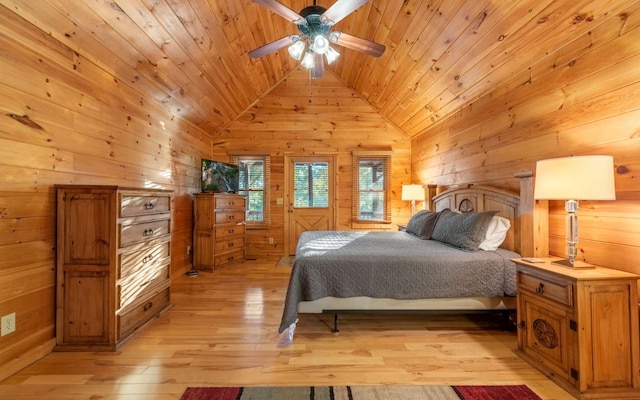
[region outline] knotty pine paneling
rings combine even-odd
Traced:
[[[66,45],[0,6],[0,45],[3,55],[0,61],[0,193],[0,316],[16,312],[16,332],[0,338],[0,366],[0,380],[34,360],[29,357],[50,351],[54,339],[55,283],[55,184],[102,184],[132,187],[153,187],[175,190],[172,250],[172,268],[175,276],[190,268],[190,257],[185,250],[191,242],[193,212],[191,194],[199,189],[200,157],[211,156],[211,138],[208,132],[187,122],[167,104],[159,103],[148,91],[153,83],[140,76],[135,81],[122,78],[138,74],[132,66],[120,71],[109,71],[89,57]]]
[[[618,200],[609,202],[581,202],[579,211],[580,227],[579,258],[588,262],[639,273],[640,241],[640,186],[638,182],[640,175],[640,106],[637,100],[640,93],[640,71],[637,67],[640,57],[640,14],[631,12],[618,14],[618,18],[606,18],[568,43],[556,44],[534,62],[512,71],[511,78],[497,83],[493,90],[427,129],[412,139],[412,175],[414,181],[450,186],[478,183],[499,184],[514,190],[518,190],[518,180],[512,177],[518,171],[534,171],[536,160],[572,155],[607,154],[614,156],[616,168],[616,188]],[[559,201],[550,201],[548,249],[552,255],[563,256],[565,247],[564,204]]]
[[[324,155],[329,154],[337,156],[337,230],[351,230],[352,173],[352,150],[393,150],[391,180],[393,225],[389,229],[398,229],[395,224],[406,223],[409,218],[410,208],[407,203],[400,200],[401,185],[410,183],[410,143],[408,137],[381,116],[354,92],[329,72],[320,80],[310,81],[306,70],[301,68],[296,70],[268,94],[223,131],[214,135],[214,147],[230,154],[241,153],[269,154],[271,158],[271,227],[267,230],[247,230],[247,254],[249,258],[270,255],[283,255],[286,230],[284,224],[285,207],[276,204],[276,198],[285,196],[284,187],[284,155]],[[274,244],[268,244],[268,237],[274,237]]]

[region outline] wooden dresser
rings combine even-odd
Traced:
[[[551,259],[544,259],[544,263],[531,263],[516,258],[518,290],[518,354],[578,399],[640,399],[640,370],[637,283],[639,276],[621,271],[602,267],[591,269],[575,269],[551,264]]]
[[[161,312],[170,307],[170,260],[172,204],[172,191],[138,189],[108,186],[57,185],[57,226],[56,351],[107,351],[114,350],[136,331]]]
[[[194,245],[193,268],[210,272],[215,269],[237,261],[245,259],[245,226],[246,200],[243,195],[220,193],[201,193],[195,195],[194,204]]]

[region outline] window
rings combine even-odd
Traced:
[[[299,208],[327,208],[329,203],[328,177],[329,165],[327,162],[296,162],[294,165],[294,207]]]
[[[270,169],[269,156],[236,156],[235,161],[239,167],[239,194],[245,195],[246,199],[246,220],[247,228],[255,228],[268,227],[270,219],[269,212],[269,196],[268,194]]]
[[[388,191],[389,187],[390,169],[391,159],[390,155],[384,153],[362,152],[354,152],[353,159],[353,167],[354,175],[352,217],[355,222],[364,222],[389,223],[391,219],[391,214]]]

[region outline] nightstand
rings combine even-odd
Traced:
[[[552,258],[540,263],[525,262],[521,259],[513,259],[517,266],[517,284],[518,354],[524,359],[578,399],[602,398],[621,399],[640,398],[640,366],[637,282],[640,276],[618,270],[601,267],[590,269],[575,269],[551,264]]]

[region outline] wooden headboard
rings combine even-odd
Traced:
[[[440,211],[447,208],[463,212],[499,211],[497,215],[510,219],[511,224],[511,229],[508,231],[506,239],[500,247],[517,253],[522,254],[521,240],[520,199],[519,195],[505,190],[486,186],[469,186],[463,188],[449,189],[433,197],[430,203],[430,210]]]

